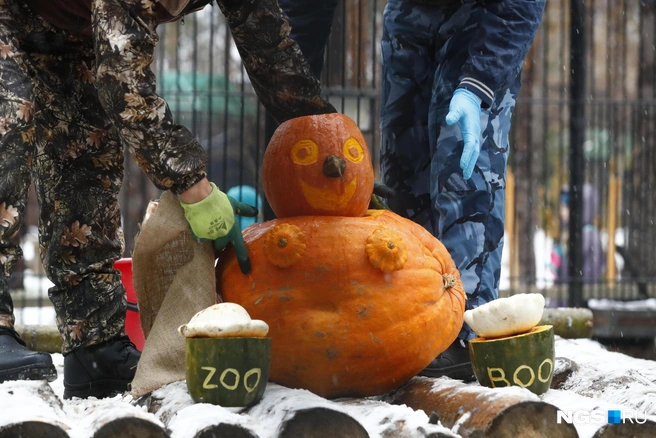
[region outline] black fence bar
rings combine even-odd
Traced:
[[[570,306],[579,307],[584,305],[583,298],[583,240],[582,236],[583,222],[583,208],[584,158],[583,146],[585,141],[585,105],[584,101],[586,93],[585,82],[585,70],[586,66],[585,51],[585,5],[584,0],[570,0],[570,61],[571,65],[570,74],[570,116],[569,175],[570,179],[569,202],[569,242],[568,251],[569,295],[568,300]]]

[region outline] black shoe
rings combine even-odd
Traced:
[[[13,328],[0,326],[0,383],[11,380],[47,380],[49,383],[57,379],[57,373],[52,361],[51,355],[47,353],[30,351],[27,347],[25,343]]]
[[[466,341],[461,341],[460,339],[456,339],[449,348],[438,356],[423,370],[419,374],[420,376],[435,377],[440,377],[444,376],[455,379],[462,380],[465,382],[471,382],[476,380],[473,370]]]
[[[129,390],[136,371],[141,354],[125,334],[109,341],[75,350],[65,355],[64,360],[64,399],[94,397],[98,398],[111,397]]]

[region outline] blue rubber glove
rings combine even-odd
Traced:
[[[464,142],[464,147],[460,162],[464,178],[469,179],[472,174],[480,152],[481,125],[480,121],[481,117],[481,99],[473,93],[465,89],[456,89],[451,100],[449,107],[449,111],[446,117],[446,123],[450,126],[457,123],[461,131]]]

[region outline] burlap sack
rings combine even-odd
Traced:
[[[214,252],[211,243],[198,243],[192,236],[182,208],[174,195],[167,191],[160,199],[156,209],[144,222],[136,242],[132,258],[133,268],[133,281],[139,305],[140,319],[146,341],[132,386],[132,395],[137,398],[169,383],[185,379],[185,339],[176,329],[189,321],[198,311],[215,304]]]

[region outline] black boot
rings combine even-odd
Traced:
[[[456,339],[449,348],[438,356],[423,370],[419,374],[420,376],[435,377],[440,377],[444,376],[455,379],[462,380],[465,382],[470,382],[476,380],[473,370],[469,355],[467,342]]]
[[[51,382],[57,379],[57,373],[52,361],[51,355],[47,353],[37,352],[32,351],[27,348],[25,343],[19,336],[13,328],[0,326],[0,383],[11,380],[46,380]]]
[[[118,337],[100,344],[93,345],[75,350],[65,355],[64,360],[64,399],[94,397],[98,398],[111,397],[129,390],[136,371],[141,354],[125,334]]]

